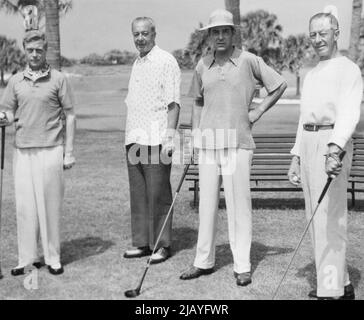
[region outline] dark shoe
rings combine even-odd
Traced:
[[[236,284],[239,286],[246,286],[252,283],[251,274],[250,272],[240,273],[233,272],[236,279]]]
[[[171,255],[171,251],[170,247],[160,247],[150,258],[150,264],[155,264],[163,262],[168,259]]]
[[[22,267],[18,268],[13,268],[11,271],[11,275],[14,276],[24,275],[25,273],[25,267]],[[32,264],[34,265],[33,266],[37,268],[38,269],[39,269],[43,266],[42,265],[40,262],[36,262]]]
[[[315,298],[321,300],[332,300],[336,299],[341,300],[355,300],[355,293],[353,285],[350,282],[350,284],[345,286],[344,289],[344,295],[339,297],[318,297],[317,294],[317,290],[315,289],[309,292],[308,296],[311,298]]]
[[[205,275],[211,274],[214,270],[213,268],[203,269],[193,266],[191,266],[188,270],[181,274],[180,279],[183,280],[188,280],[200,277],[200,276]]]
[[[60,268],[52,267],[48,265],[48,269],[51,274],[54,275],[59,275],[64,273],[64,269],[63,266],[58,267]]]
[[[24,275],[25,273],[25,268],[23,267],[19,267],[21,268],[13,268],[11,271],[11,275],[14,276]]]
[[[134,249],[130,249],[125,252],[123,256],[125,258],[137,258],[147,256],[151,254],[152,252],[148,246],[144,246],[146,247],[139,247]]]

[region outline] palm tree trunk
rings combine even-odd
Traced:
[[[225,0],[225,6],[226,10],[231,12],[233,15],[233,20],[234,24],[240,26],[240,0]],[[237,28],[236,31],[236,46],[239,48],[243,47],[242,46],[241,33],[239,28]]]
[[[60,71],[61,67],[60,40],[59,15],[59,7],[58,0],[48,0],[44,1],[45,7],[46,31],[46,35],[48,43],[47,60],[50,65],[54,68]]]
[[[349,53],[349,58],[356,63],[359,57],[359,46],[360,32],[361,16],[362,12],[363,0],[353,0],[352,11],[351,32],[350,40]]]
[[[300,80],[301,80],[299,71],[297,72],[296,73],[296,96],[299,97],[300,95]]]
[[[5,86],[4,75],[4,71],[2,67],[0,70],[0,84],[1,86]]]

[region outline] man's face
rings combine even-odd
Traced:
[[[141,58],[142,57],[149,53],[150,50],[154,47],[156,34],[155,32],[151,30],[151,25],[148,21],[142,20],[140,21],[134,22],[132,26],[132,32],[134,40],[135,45],[140,54]]]
[[[318,55],[321,60],[327,60],[332,58],[337,40],[338,40],[339,32],[338,30],[333,30],[330,19],[326,17],[321,17],[323,18],[318,18],[311,21],[309,28],[309,35],[311,43],[314,49]]]
[[[216,51],[226,51],[231,49],[233,45],[233,38],[234,34],[233,29],[229,26],[217,26],[219,27],[215,27],[211,28],[210,32],[210,36],[213,42]]]
[[[47,53],[46,49],[44,45],[44,41],[40,40],[36,41],[33,41],[25,44],[25,48],[24,46],[26,58],[29,65],[32,70],[38,70],[42,68],[45,64],[46,60],[46,53]]]

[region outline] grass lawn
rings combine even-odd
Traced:
[[[128,68],[76,68],[66,70],[84,76],[70,77],[77,99],[78,128],[75,149],[77,165],[66,173],[66,191],[63,215],[61,219],[62,261],[65,266],[65,274],[52,277],[44,267],[39,271],[39,290],[29,291],[23,288],[24,276],[10,277],[10,269],[17,264],[16,223],[11,161],[12,157],[12,129],[8,129],[7,133],[2,215],[1,246],[1,265],[4,278],[0,282],[0,299],[124,299],[124,291],[136,287],[144,270],[147,258],[126,260],[121,256],[131,243],[130,226],[129,193],[123,141],[125,118],[125,106],[123,102],[127,90]],[[216,255],[216,273],[190,281],[182,281],[177,278],[193,261],[197,236],[198,212],[190,207],[192,193],[188,191],[189,184],[185,182],[176,203],[173,224],[173,257],[162,264],[150,266],[139,299],[269,299],[280,279],[303,230],[305,223],[302,193],[253,193],[253,241],[251,253],[253,284],[245,288],[236,286],[233,276],[232,258],[228,242],[226,209],[219,209]],[[350,274],[358,299],[364,299],[364,282],[361,275],[364,264],[364,196],[359,194],[356,207],[350,210],[349,223],[349,244],[347,256]],[[307,236],[280,291],[278,299],[306,299],[308,291],[315,285],[315,276],[310,242]],[[295,132],[298,118],[298,106],[294,105],[274,107],[254,128],[255,132]],[[180,122],[188,122],[190,118],[190,102],[186,95],[191,72],[184,72],[182,85],[183,109]],[[183,169],[182,165],[175,165],[172,171],[172,188],[176,187]]]

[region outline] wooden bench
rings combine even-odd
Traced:
[[[256,146],[252,162],[251,174],[250,179],[252,192],[298,192],[302,191],[302,187],[296,187],[289,183],[287,176],[288,171],[292,157],[290,153],[295,141],[295,134],[255,134],[254,139]],[[349,180],[348,191],[351,195],[351,204],[355,207],[355,192],[364,192],[364,188],[359,186],[364,183],[364,137],[355,135],[353,140],[354,142],[354,152],[351,172]],[[192,206],[197,206],[199,197],[199,180],[197,160],[197,156],[194,154],[194,162],[191,164],[186,176],[186,180],[192,182],[192,186],[188,189],[193,192],[193,197]],[[188,145],[191,134],[191,127],[185,124],[181,124],[180,129],[183,133],[183,139]],[[187,154],[185,159],[192,156]]]

